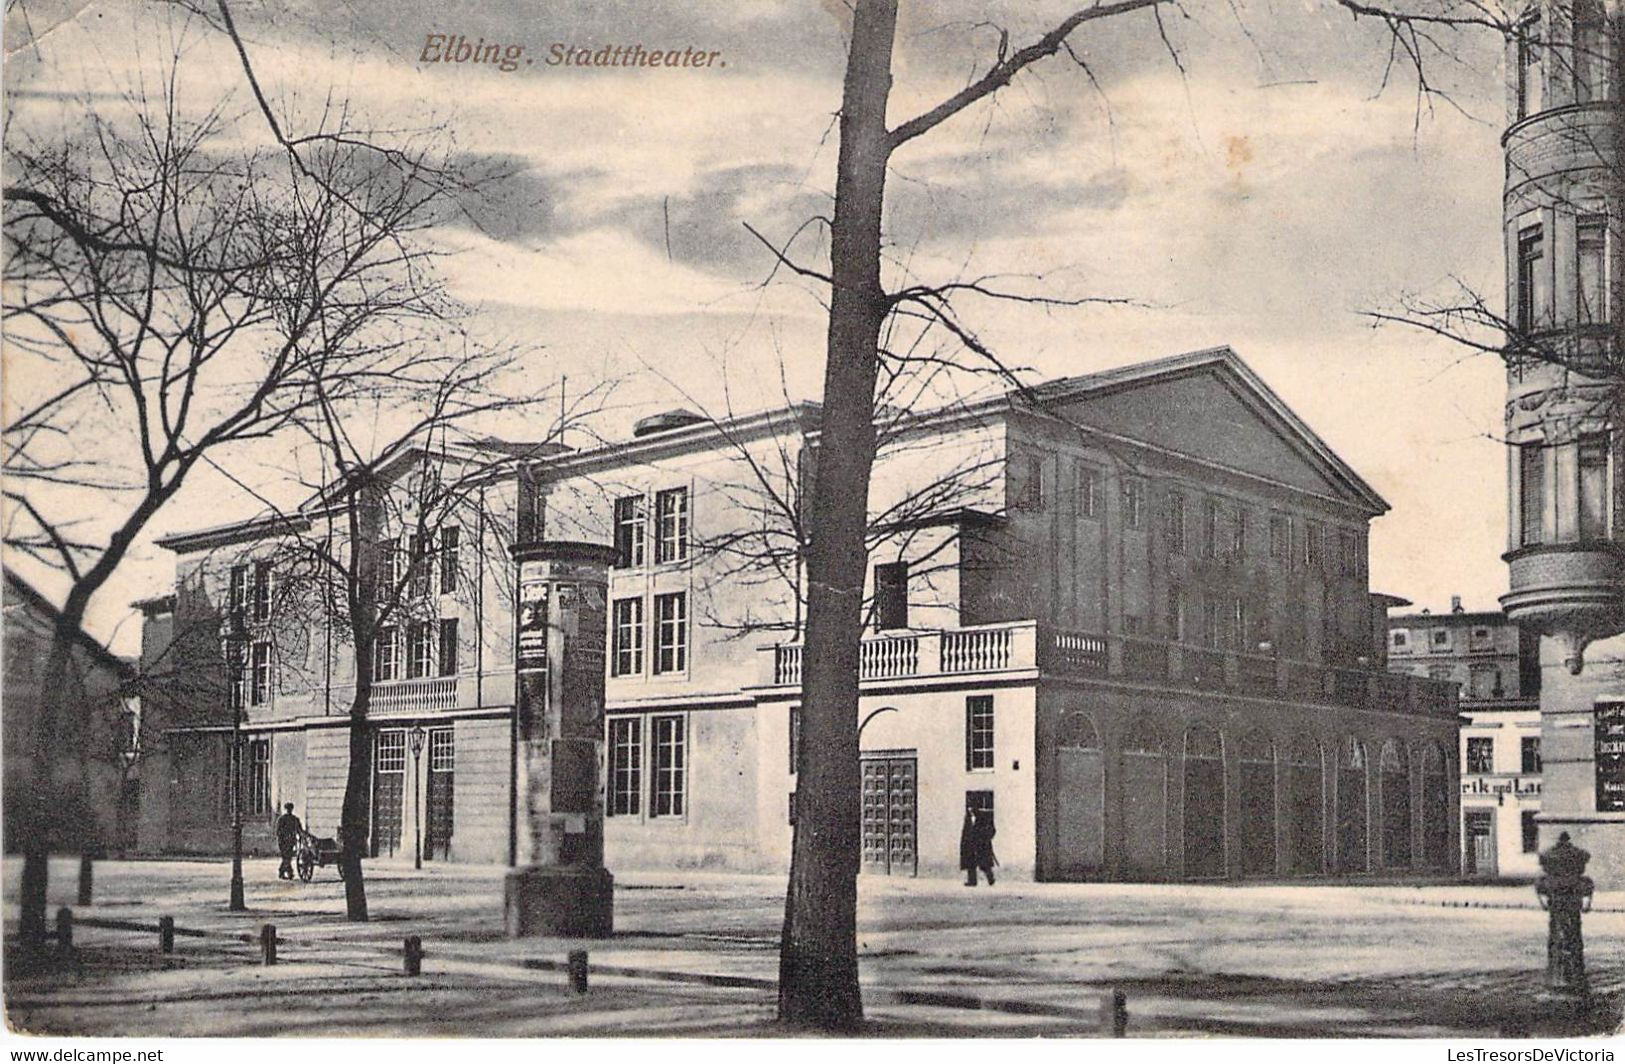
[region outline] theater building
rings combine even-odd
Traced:
[[[1457,863],[1458,781],[1454,684],[1387,673],[1385,598],[1369,593],[1366,559],[1368,524],[1388,507],[1232,352],[1221,347],[921,413],[887,411],[871,502],[871,571],[861,663],[862,855],[866,875],[956,875],[959,833],[967,805],[994,810],[1001,866],[1016,878],[1148,880],[1453,872]],[[787,866],[794,813],[800,668],[799,502],[817,471],[819,407],[799,404],[719,421],[679,412],[643,420],[627,440],[524,460],[486,493],[507,508],[460,542],[490,554],[486,580],[435,597],[436,621],[455,620],[459,649],[448,675],[388,680],[375,724],[374,840],[395,840],[419,793],[452,793],[440,857],[504,861],[503,823],[511,823],[512,598],[503,539],[549,538],[614,546],[608,589],[603,780],[609,867],[781,871]],[[265,676],[276,714],[249,712],[251,741],[270,737],[265,805],[293,799],[321,829],[336,815],[341,746],[343,669],[326,686],[312,657],[297,682]],[[443,785],[401,752],[414,727],[450,734]],[[168,540],[185,560],[258,538],[247,525]],[[446,671],[446,662],[407,650],[408,667]]]

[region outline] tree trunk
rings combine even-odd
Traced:
[[[803,665],[802,741],[805,749],[797,786],[797,820],[780,968],[779,1019],[791,1025],[845,1033],[860,1027],[863,1018],[856,952],[857,873],[859,864],[860,778],[858,755],[858,675],[868,490],[876,443],[873,415],[879,336],[890,305],[880,282],[881,221],[889,146],[885,122],[896,19],[896,0],[863,0],[856,7],[843,93],[835,209],[831,240],[832,285],[820,451],[811,497],[807,624]]]
[[[364,684],[358,670],[357,687],[350,715],[349,742],[349,762],[340,822],[341,868],[345,885],[347,920],[363,923],[369,919],[363,872],[363,858],[368,849],[372,740],[368,717],[371,690],[370,661],[366,667],[368,675]]]

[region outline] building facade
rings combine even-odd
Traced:
[[[1455,597],[1450,613],[1434,615],[1427,611],[1389,617],[1389,669],[1456,683],[1459,689],[1460,728],[1462,873],[1473,878],[1533,877],[1538,874],[1538,817],[1541,807],[1542,768],[1539,701],[1540,677],[1538,638],[1512,624],[1500,612],[1466,612]]]
[[[869,630],[862,648],[863,869],[870,874],[957,874],[959,832],[968,806],[994,810],[1001,867],[1017,877],[1161,880],[1333,874],[1436,874],[1456,868],[1459,778],[1453,684],[1387,673],[1384,604],[1367,585],[1367,526],[1387,505],[1226,348],[1064,381],[889,422],[871,499]],[[787,867],[795,809],[800,653],[799,500],[817,469],[819,407],[805,404],[717,422],[678,412],[642,421],[629,439],[525,462],[486,490],[513,513],[487,522],[487,573],[505,572],[503,537],[604,543],[615,550],[606,601],[605,848],[610,869],[688,867],[780,872]],[[456,616],[474,651],[459,651],[450,680],[410,675],[445,663],[406,647],[407,677],[379,682],[372,818],[377,852],[436,785],[390,732],[450,731],[448,858],[503,861],[500,822],[512,823],[512,594],[491,583],[480,606],[439,594],[434,620]],[[298,680],[250,673],[246,732],[271,742],[255,809],[292,799],[320,831],[336,818],[345,668],[321,664],[314,635],[304,643]],[[231,602],[234,568],[257,589],[252,561],[208,562],[227,543],[251,557],[265,536],[248,525],[168,539],[184,560],[178,596]],[[185,846],[218,846],[219,834],[185,836]]]
[[[1544,0],[1528,7],[1509,45],[1504,215],[1506,258],[1509,481],[1509,593],[1500,600],[1510,620],[1543,636],[1541,709],[1544,774],[1539,846],[1548,848],[1562,831],[1593,854],[1591,872],[1600,887],[1625,886],[1625,639],[1625,509],[1621,505],[1619,402],[1625,382],[1619,311],[1625,256],[1621,240],[1625,201],[1622,197],[1621,10],[1617,0]]]

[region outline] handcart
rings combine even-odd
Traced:
[[[302,832],[296,858],[296,870],[301,881],[310,882],[313,878],[315,870],[320,867],[336,866],[341,881],[344,877],[344,870],[340,858],[341,849],[335,838],[319,837],[309,832]]]

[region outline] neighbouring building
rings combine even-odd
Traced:
[[[873,487],[868,629],[861,651],[862,863],[866,874],[955,874],[966,807],[993,809],[1002,868],[1021,878],[1159,880],[1301,875],[1452,874],[1457,864],[1458,770],[1455,685],[1387,672],[1386,597],[1368,590],[1367,525],[1388,506],[1231,351],[1221,348],[1065,380],[928,413],[889,411]],[[679,411],[642,420],[629,438],[586,449],[522,456],[483,485],[484,501],[407,553],[443,576],[450,528],[461,574],[479,557],[483,576],[418,586],[409,618],[378,648],[371,828],[375,853],[395,852],[414,818],[433,823],[425,855],[486,862],[512,859],[513,542],[586,541],[614,548],[606,605],[605,842],[610,869],[687,867],[781,872],[787,866],[795,808],[800,641],[799,501],[818,469],[819,407],[808,403],[718,421]],[[190,629],[221,679],[215,700],[243,705],[244,779],[260,843],[268,847],[269,810],[288,800],[322,833],[336,826],[350,680],[342,644],[315,614],[280,621],[278,538],[325,536],[320,498],[296,516],[168,537],[180,573],[174,600],[151,607],[155,653]],[[231,715],[198,696],[190,719],[167,724],[173,769],[151,785],[172,790],[157,849],[219,850]],[[251,646],[235,672],[215,644],[228,629]],[[430,736],[421,765],[406,751],[415,728]],[[389,473],[409,481],[422,457],[405,456]],[[401,544],[403,531],[383,524],[381,544]]]
[[[42,736],[41,692],[61,611],[10,569],[4,573],[4,669],[0,700],[3,704],[4,798],[6,852],[23,848],[24,817],[17,815],[30,795],[50,795],[41,815],[51,851],[104,852],[134,848],[133,832],[137,811],[136,757],[140,717],[133,664],[118,657],[83,630],[73,630],[67,677],[66,716],[56,722],[53,737]]]
[[[1542,769],[1539,700],[1540,674],[1538,638],[1510,623],[1502,612],[1465,612],[1456,596],[1447,614],[1415,613],[1389,617],[1390,670],[1455,682],[1460,690],[1462,874],[1477,878],[1531,877],[1539,873],[1537,816],[1541,808]]]
[[[1625,113],[1621,107],[1621,8],[1616,0],[1541,0],[1526,7],[1508,44],[1508,129],[1504,132],[1507,408],[1510,591],[1500,600],[1509,620],[1542,636],[1541,736],[1544,768],[1538,846],[1548,848],[1562,831],[1594,855],[1589,870],[1600,888],[1625,886],[1625,612],[1625,478],[1620,475],[1621,441],[1619,413],[1625,362],[1620,326],[1621,278],[1625,276],[1625,197],[1619,177],[1625,140]]]

